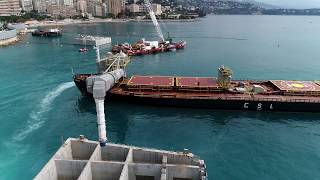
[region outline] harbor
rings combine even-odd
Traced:
[[[319,176],[317,169],[318,165],[319,117],[317,113],[290,113],[243,111],[232,111],[152,106],[113,101],[106,101],[105,107],[108,137],[113,144],[126,144],[130,147],[147,147],[170,151],[182,151],[186,149],[199,156],[206,162],[209,179],[234,179],[238,177],[245,179],[311,179]],[[71,39],[78,34],[112,37],[112,43],[135,42],[142,38],[151,39],[157,35],[152,24],[144,22],[140,23],[99,24],[95,27],[74,25],[64,27],[62,38],[37,38],[29,35],[25,41],[0,50],[2,57],[0,62],[2,67],[6,67],[1,72],[3,83],[1,101],[1,154],[0,179],[33,179],[63,144],[61,140],[70,137],[78,137],[81,133],[98,145],[95,102],[90,98],[83,96],[73,82],[72,76],[76,74],[97,72],[96,63],[96,53],[94,49],[84,53],[77,52],[80,46],[63,44],[64,37]],[[161,53],[147,56],[133,57],[126,68],[127,78],[135,75],[144,76],[193,77],[217,77],[217,68],[223,65],[230,67],[234,71],[232,79],[251,79],[255,81],[273,80],[319,81],[317,58],[319,54],[315,39],[317,32],[311,30],[317,27],[317,19],[311,19],[315,23],[310,24],[307,17],[287,17],[272,24],[272,28],[265,28],[274,17],[214,16],[199,22],[183,24],[168,23],[167,28],[171,30],[171,36],[187,41],[187,47],[183,50],[170,53]],[[132,37],[126,36],[128,29],[137,35]],[[229,30],[221,32],[215,27],[219,27]],[[304,28],[295,28],[293,22]],[[225,38],[236,38],[249,40],[234,40]],[[260,34],[277,34],[266,37]],[[149,32],[142,37],[141,32]],[[223,37],[221,39],[204,37]],[[267,25],[253,26],[258,23]],[[306,27],[309,33],[303,33]],[[309,48],[303,48],[306,43]],[[252,18],[249,22],[249,26],[247,18]],[[179,28],[186,29],[181,32]],[[108,52],[100,52],[104,55]],[[279,41],[281,46],[277,47]]]

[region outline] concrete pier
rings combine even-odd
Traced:
[[[0,46],[6,46],[14,43],[18,41],[19,40],[17,36],[17,32],[14,28],[13,30],[0,31]]]
[[[204,161],[199,159],[190,153],[174,152],[128,146],[108,143],[105,147],[100,147],[99,142],[82,139],[77,139],[69,138],[48,162],[34,179],[37,180],[207,180]]]

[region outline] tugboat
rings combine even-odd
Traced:
[[[55,29],[41,30],[39,30],[39,29],[33,32],[32,31],[32,36],[36,36],[47,37],[57,37],[62,35],[61,31],[57,28],[53,28]]]

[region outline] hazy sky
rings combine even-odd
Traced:
[[[302,8],[316,8],[314,7],[320,8],[320,0],[255,0],[258,1],[268,3],[278,6],[285,7]]]

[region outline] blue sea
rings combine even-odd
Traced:
[[[28,36],[22,41],[14,45],[0,48],[0,180],[32,179],[61,145],[63,139],[70,137],[78,137],[81,133],[94,140],[98,140],[95,107],[94,101],[82,96],[72,81],[72,73],[95,73],[95,52],[91,47],[87,53],[78,53],[80,46],[70,44],[73,37],[79,34],[111,36],[114,44],[126,41],[133,42],[143,37],[153,40],[158,39],[152,23],[147,22],[105,23],[71,25],[63,27],[63,36],[59,38],[45,38]],[[251,179],[268,180],[320,180],[320,113],[291,113],[222,111],[206,109],[191,109],[136,105],[117,102],[107,102],[105,106],[106,112],[108,137],[111,142],[170,150],[180,151],[186,148],[206,161],[210,179],[229,180],[247,180]],[[265,80],[274,79],[301,80],[320,80],[320,17],[306,16],[209,16],[199,21],[191,22],[172,22],[160,23],[164,32],[170,31],[170,35],[177,41],[186,40],[188,44],[185,50],[161,54],[133,58],[127,69],[128,74],[153,75],[216,76],[218,67],[223,64],[233,69],[234,73],[233,78]],[[106,46],[101,50],[106,53],[112,46]]]

